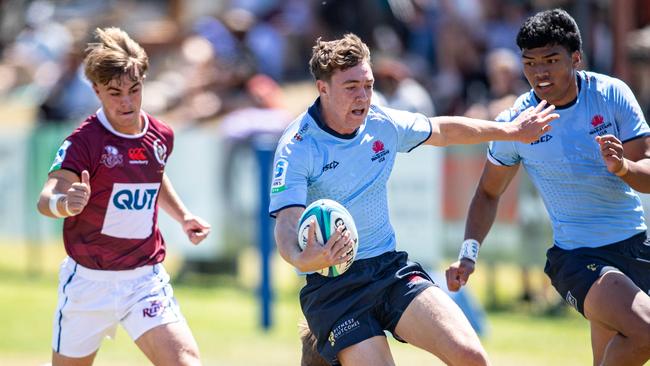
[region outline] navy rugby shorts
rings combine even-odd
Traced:
[[[614,267],[627,276],[644,292],[649,293],[650,287],[650,241],[644,231],[622,241],[595,248],[580,248],[572,250],[566,250],[553,246],[547,252],[547,260],[544,270],[551,280],[553,286],[565,300],[568,304],[572,306],[584,316],[584,300],[593,283],[600,277],[604,267]]]
[[[413,299],[428,287],[434,286],[433,281],[419,264],[409,261],[406,253],[391,251],[372,258],[355,261],[345,273],[337,277],[327,277],[316,274],[306,275],[306,284],[300,292],[301,306],[310,328],[317,340],[318,352],[331,364],[338,365],[337,355],[341,350],[375,336],[384,336],[384,330],[390,331],[396,339],[404,342],[393,332],[402,314]]]

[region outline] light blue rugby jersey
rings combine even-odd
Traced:
[[[347,208],[353,217],[359,234],[359,246],[356,259],[370,258],[395,249],[396,245],[395,235],[388,216],[387,193],[386,185],[398,152],[409,152],[427,140],[431,133],[431,125],[427,117],[421,114],[407,112],[371,105],[364,124],[353,135],[343,136],[330,129],[320,121],[320,100],[318,99],[308,110],[287,127],[276,150],[269,211],[273,217],[281,209],[293,206],[306,206],[317,199],[326,198],[337,201]]]
[[[582,247],[598,247],[626,239],[646,229],[640,198],[624,181],[608,171],[600,153],[599,146],[595,139],[597,135],[614,134],[622,143],[648,135],[650,131],[639,105],[628,86],[618,79],[591,72],[579,71],[577,75],[580,83],[578,96],[574,104],[557,110],[561,118],[551,122],[552,129],[537,141],[529,144],[514,142],[491,142],[488,152],[488,158],[493,164],[511,166],[521,162],[539,191],[552,222],[555,246],[565,249],[572,249]],[[532,90],[517,99],[513,108],[503,112],[497,117],[497,121],[511,121],[522,111],[539,103]]]

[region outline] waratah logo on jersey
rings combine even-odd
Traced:
[[[108,168],[112,168],[119,165],[122,165],[123,161],[123,156],[119,152],[117,148],[111,145],[106,145],[104,148],[105,153],[101,157],[100,163],[104,165]]]
[[[376,140],[372,145],[372,149],[374,153],[375,154],[371,157],[371,161],[376,161],[377,159],[380,163],[381,162],[385,160],[385,155],[389,154],[389,150],[385,150],[385,146],[381,140]]]
[[[154,155],[156,159],[160,164],[160,165],[165,166],[167,157],[167,146],[160,141],[160,139],[156,139],[153,143]]]
[[[593,128],[590,130],[589,134],[592,135],[596,134],[600,136],[604,135],[608,133],[608,128],[612,126],[612,122],[605,122],[604,118],[602,115],[598,114],[593,116],[591,121],[590,123]]]

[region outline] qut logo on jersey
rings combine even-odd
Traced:
[[[149,211],[151,209],[157,193],[157,189],[147,189],[143,190],[137,189],[133,191],[126,189],[118,192],[113,196],[113,203],[118,209],[135,210],[141,210],[145,208]]]
[[[113,237],[129,239],[144,239],[151,235],[153,228],[153,218],[156,208],[155,204],[161,183],[114,183],[107,207],[101,233]]]

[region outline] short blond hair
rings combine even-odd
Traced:
[[[88,44],[85,51],[86,55],[84,60],[86,77],[93,83],[107,85],[112,79],[118,79],[124,75],[128,75],[133,82],[144,78],[149,65],[148,57],[145,51],[139,44],[129,37],[127,33],[119,28],[111,27],[102,29],[98,28],[95,31],[95,36],[98,42]]]
[[[323,41],[319,36],[312,50],[312,55],[309,63],[310,67],[310,71],[316,80],[320,80],[329,81],[336,70],[345,70],[366,61],[370,64],[370,55],[369,48],[359,37],[351,33],[343,35],[343,38],[331,41]]]

